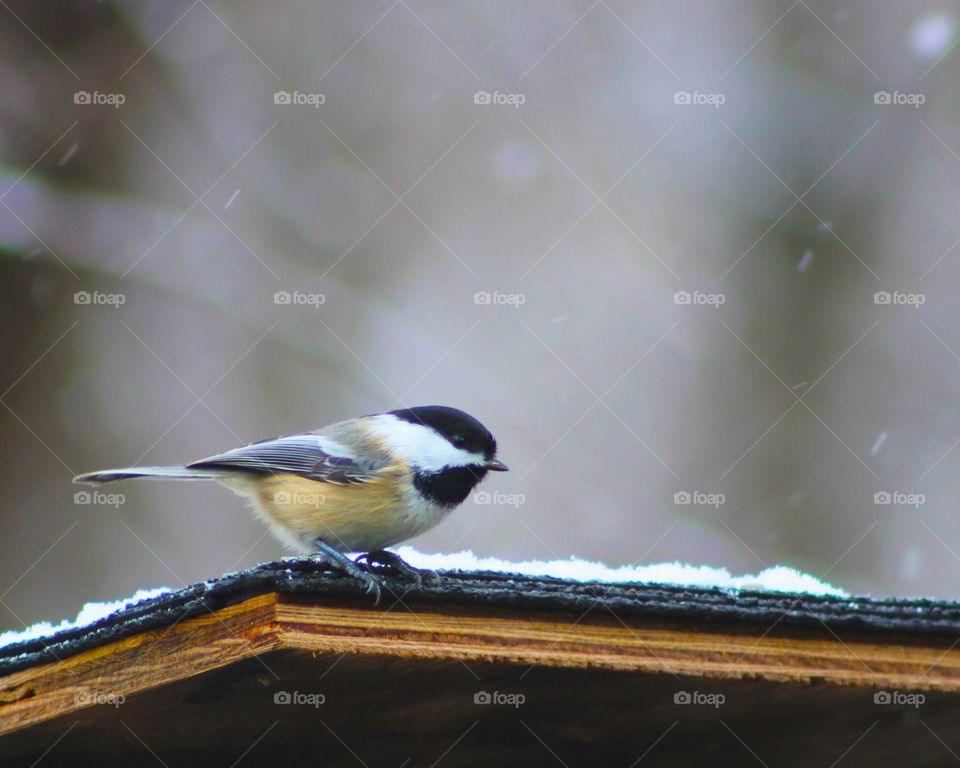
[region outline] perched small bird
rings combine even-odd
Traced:
[[[417,572],[385,548],[416,536],[435,526],[463,501],[489,471],[505,471],[509,468],[496,458],[497,444],[492,434],[475,418],[460,410],[443,406],[420,406],[350,419],[314,431],[267,439],[181,466],[119,468],[78,475],[73,482],[95,484],[140,477],[168,479],[214,480],[251,500],[255,511],[280,541],[296,551],[311,553],[356,578],[379,597],[381,584],[375,575],[359,566],[361,561],[416,577]],[[367,552],[354,562],[346,552]]]

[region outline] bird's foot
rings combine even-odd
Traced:
[[[384,550],[377,550],[359,556],[354,562],[358,565],[363,564],[367,569],[384,574],[395,575],[413,583],[416,588],[421,587],[425,577],[435,585],[439,583],[439,578],[434,571],[415,569],[394,553]]]
[[[376,575],[368,570],[363,569],[348,557],[319,539],[313,542],[317,549],[311,556],[315,560],[332,566],[358,581],[364,586],[366,593],[375,595],[374,606],[378,605],[381,598],[382,583]]]

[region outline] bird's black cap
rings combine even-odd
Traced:
[[[407,422],[421,424],[431,428],[450,442],[454,446],[473,453],[480,453],[489,461],[495,458],[497,447],[496,440],[487,428],[472,416],[461,410],[452,407],[432,405],[391,411],[390,414]]]

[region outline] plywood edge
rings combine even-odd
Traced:
[[[223,609],[129,637],[55,662],[13,673],[0,679],[0,735],[53,718],[98,706],[121,705],[125,697],[230,664],[274,649],[280,644],[275,622],[277,594],[265,594]]]
[[[462,609],[452,613],[443,609],[396,609],[386,612],[306,605],[283,598],[278,605],[277,621],[283,646],[323,653],[355,653],[573,668],[589,668],[721,678],[760,678],[778,682],[815,682],[905,690],[960,691],[960,650],[940,644],[924,645],[906,639],[901,642],[844,641],[834,636],[818,639],[772,636],[759,629],[753,634],[713,627],[693,630],[641,620],[620,621],[615,616],[586,621],[567,615],[470,614]]]
[[[360,654],[427,659],[681,675],[714,678],[755,678],[778,682],[848,685],[903,691],[960,691],[960,651],[944,641],[925,643],[907,637],[892,641],[843,640],[825,632],[817,638],[767,634],[714,625],[692,628],[638,618],[622,621],[614,616],[575,616],[569,613],[528,613],[494,608],[474,609],[462,606],[397,606],[388,611],[346,603],[314,603],[306,599],[268,593],[220,610],[126,638],[58,661],[0,677],[0,735],[92,707],[121,703],[125,697],[273,651],[299,650],[325,654]]]

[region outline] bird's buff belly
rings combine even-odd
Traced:
[[[414,503],[399,490],[396,481],[388,476],[360,484],[341,485],[319,482],[289,474],[262,475],[243,484],[225,483],[234,490],[251,498],[255,514],[267,523],[272,533],[283,543],[297,551],[308,552],[315,550],[314,541],[318,538],[342,552],[366,552],[382,549],[414,537],[437,524],[451,510],[435,505]]]

